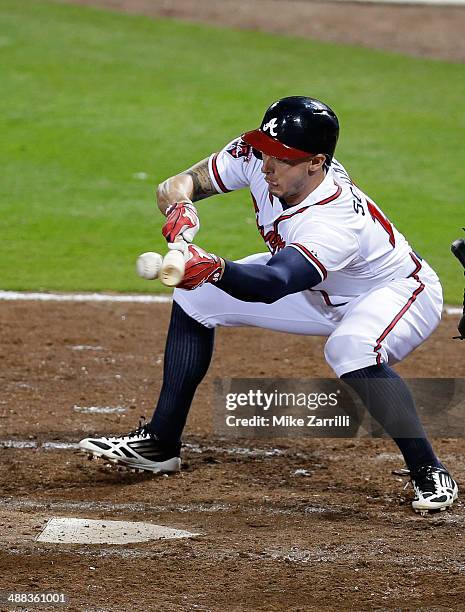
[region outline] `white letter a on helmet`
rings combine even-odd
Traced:
[[[262,130],[266,132],[268,130],[271,136],[277,137],[276,127],[277,129],[277,118],[273,118],[267,123],[263,126]]]

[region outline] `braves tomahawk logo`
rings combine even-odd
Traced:
[[[242,157],[246,159],[250,158],[252,147],[246,143],[241,139],[236,141],[226,150],[233,158],[238,159]]]

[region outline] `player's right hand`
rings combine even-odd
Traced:
[[[173,203],[166,211],[166,221],[162,229],[162,233],[168,243],[175,243],[178,236],[187,242],[192,242],[196,234],[200,228],[200,222],[196,208],[190,200]]]
[[[189,245],[185,257],[185,270],[183,279],[176,287],[189,290],[198,288],[207,282],[212,283],[218,282],[221,278],[224,271],[224,261],[215,254],[209,253],[196,245]]]

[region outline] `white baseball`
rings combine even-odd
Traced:
[[[157,253],[153,252],[147,252],[140,255],[137,260],[136,264],[136,268],[137,274],[141,277],[149,280],[153,280],[157,278],[162,265],[163,259],[161,255]]]

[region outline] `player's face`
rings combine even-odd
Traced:
[[[262,156],[263,162],[262,171],[265,176],[269,191],[274,196],[284,199],[287,203],[292,204],[298,203],[307,196],[314,187],[314,170],[312,170],[312,160],[296,161],[285,161],[267,155],[263,153]],[[320,169],[321,165],[317,164],[316,170]]]

